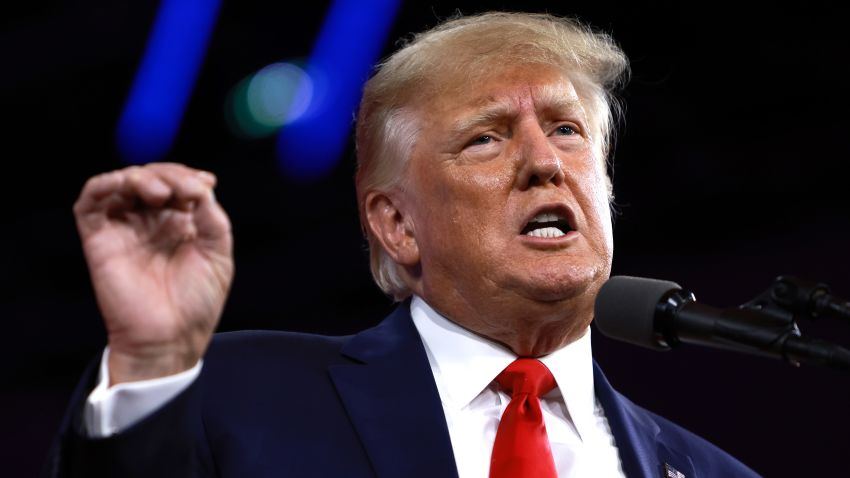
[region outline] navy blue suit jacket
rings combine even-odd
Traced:
[[[107,476],[124,477],[397,477],[450,478],[457,474],[446,421],[424,348],[410,317],[409,304],[404,303],[379,325],[353,336],[331,337],[281,332],[240,332],[217,334],[208,350],[201,375],[189,388],[152,415],[122,433],[107,439],[86,439],[82,431],[82,406],[94,383],[97,368],[92,366],[78,388],[44,472],[47,477]],[[713,445],[670,422],[633,404],[613,389],[596,366],[595,388],[613,433],[627,477],[755,477],[755,473]]]

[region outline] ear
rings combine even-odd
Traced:
[[[418,265],[420,260],[419,251],[415,236],[412,218],[399,198],[394,198],[383,192],[371,191],[365,198],[365,211],[368,225],[373,235],[377,238],[388,255],[397,263],[403,266],[413,267]]]

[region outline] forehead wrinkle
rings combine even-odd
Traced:
[[[463,117],[453,123],[451,127],[451,132],[461,133],[482,125],[491,124],[500,120],[513,117],[518,114],[518,109],[509,98],[491,98],[486,101],[471,114]]]
[[[586,112],[583,105],[577,96],[574,90],[566,88],[563,83],[549,83],[539,86],[529,86],[529,92],[537,115],[556,114],[565,114],[569,116],[578,116],[583,120],[587,120]],[[451,131],[459,134],[483,125],[487,125],[518,116],[522,106],[516,104],[516,99],[510,96],[495,98],[491,96],[485,101],[472,113],[454,122],[451,126]]]

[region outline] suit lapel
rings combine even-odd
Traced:
[[[378,477],[458,477],[445,417],[424,348],[409,313],[409,302],[404,302],[378,326],[357,334],[343,349],[341,353],[359,363],[330,366],[329,373],[355,427]],[[652,418],[613,389],[598,366],[594,362],[594,378],[596,395],[603,408],[620,454],[624,472],[628,477],[663,478],[698,478],[689,456],[676,450],[675,446],[664,441],[659,427]]]
[[[409,313],[409,302],[405,302],[378,326],[358,334],[343,348],[342,353],[360,363],[330,366],[330,375],[363,444],[378,477],[458,477],[444,413],[424,348]]]
[[[647,413],[643,412],[613,389],[596,363],[594,363],[594,379],[596,395],[602,406],[617,445],[625,475],[629,477],[660,478],[697,478],[690,456],[678,451],[660,436],[660,428]]]

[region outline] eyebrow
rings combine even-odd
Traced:
[[[501,119],[514,117],[518,114],[515,105],[507,99],[501,99],[487,103],[474,113],[458,120],[451,127],[451,132],[455,134],[462,134],[479,126],[490,124]],[[542,113],[563,112],[580,115],[581,119],[586,121],[585,109],[578,99],[565,95],[562,90],[553,85],[545,85],[535,93],[537,103],[542,105]]]
[[[578,98],[564,94],[563,90],[551,84],[544,85],[537,93],[538,100],[543,106],[543,112],[551,112],[564,113],[572,115],[579,115],[583,121],[588,120],[584,106]]]

